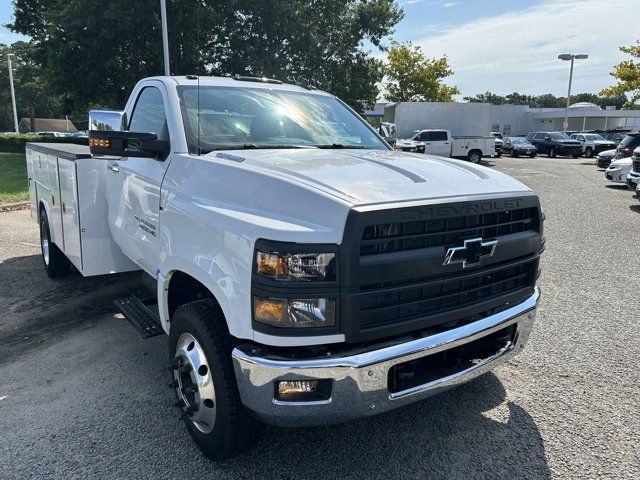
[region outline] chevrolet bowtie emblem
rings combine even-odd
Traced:
[[[493,256],[497,244],[497,240],[491,240],[485,241],[481,238],[472,238],[464,241],[464,245],[460,247],[453,247],[448,249],[444,259],[443,265],[462,263],[462,269],[480,264],[482,258]]]

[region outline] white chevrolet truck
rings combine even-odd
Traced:
[[[479,163],[483,157],[492,157],[501,155],[502,140],[493,135],[485,136],[453,136],[449,130],[439,129],[416,130],[410,140],[424,147],[418,151],[428,154],[461,159],[465,159],[473,163]],[[500,142],[497,148],[497,142]]]
[[[176,404],[191,436],[209,459],[225,459],[253,445],[261,422],[285,426],[309,426],[336,423],[372,416],[415,402],[481,375],[520,352],[529,338],[538,299],[539,258],[544,248],[543,215],[537,195],[518,181],[494,170],[453,159],[393,151],[356,113],[331,94],[267,79],[178,76],[143,79],[135,87],[124,111],[91,111],[89,147],[32,143],[27,146],[32,214],[39,223],[44,267],[52,278],[75,269],[85,276],[140,270],[153,295],[124,298],[116,302],[125,317],[145,336],[168,334],[170,386],[177,398]]]

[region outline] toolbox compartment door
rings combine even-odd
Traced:
[[[58,158],[58,169],[60,188],[60,196],[63,238],[64,238],[64,246],[63,251],[67,257],[79,271],[83,272],[82,257],[82,250],[80,232],[80,214],[78,206],[77,174],[76,169],[76,164],[74,161],[62,158]]]

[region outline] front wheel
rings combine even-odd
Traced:
[[[556,151],[554,147],[551,147],[549,151],[549,157],[554,158],[556,157]]]
[[[468,159],[471,163],[475,163],[476,164],[480,162],[482,157],[480,153],[476,151],[470,151],[468,155]]]
[[[511,155],[511,157],[516,158],[518,157],[518,154],[514,151],[516,150],[512,150]]]
[[[260,424],[246,409],[241,402],[234,372],[231,355],[234,341],[227,330],[225,319],[213,300],[200,300],[185,304],[177,309],[172,318],[169,342],[172,377],[172,385],[176,392],[182,417],[189,433],[206,457],[216,461],[228,459],[252,447],[259,437]]]
[[[578,158],[579,154],[580,153],[575,152],[571,154],[572,158],[574,159]]]
[[[535,153],[533,153],[529,155],[531,159],[532,158],[536,158],[537,154]]]
[[[584,154],[586,158],[592,158],[593,156],[593,151],[589,146],[587,149],[586,147]]]

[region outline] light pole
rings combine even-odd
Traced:
[[[164,69],[165,76],[170,76],[169,60],[168,37],[167,27],[166,4],[166,0],[160,0],[161,10],[162,35],[163,43]]]
[[[570,101],[571,89],[573,71],[574,61],[576,59],[587,59],[589,55],[585,54],[562,54],[558,56],[558,59],[565,61],[571,61],[569,81],[567,99],[566,104],[565,117],[563,125],[563,128],[565,132],[568,130],[568,117]]]
[[[10,90],[12,99],[12,103],[14,120],[15,133],[19,133],[19,128],[17,114],[15,95],[14,85],[13,80],[12,68],[11,57],[15,55],[10,53],[7,55],[9,74],[10,86]]]

